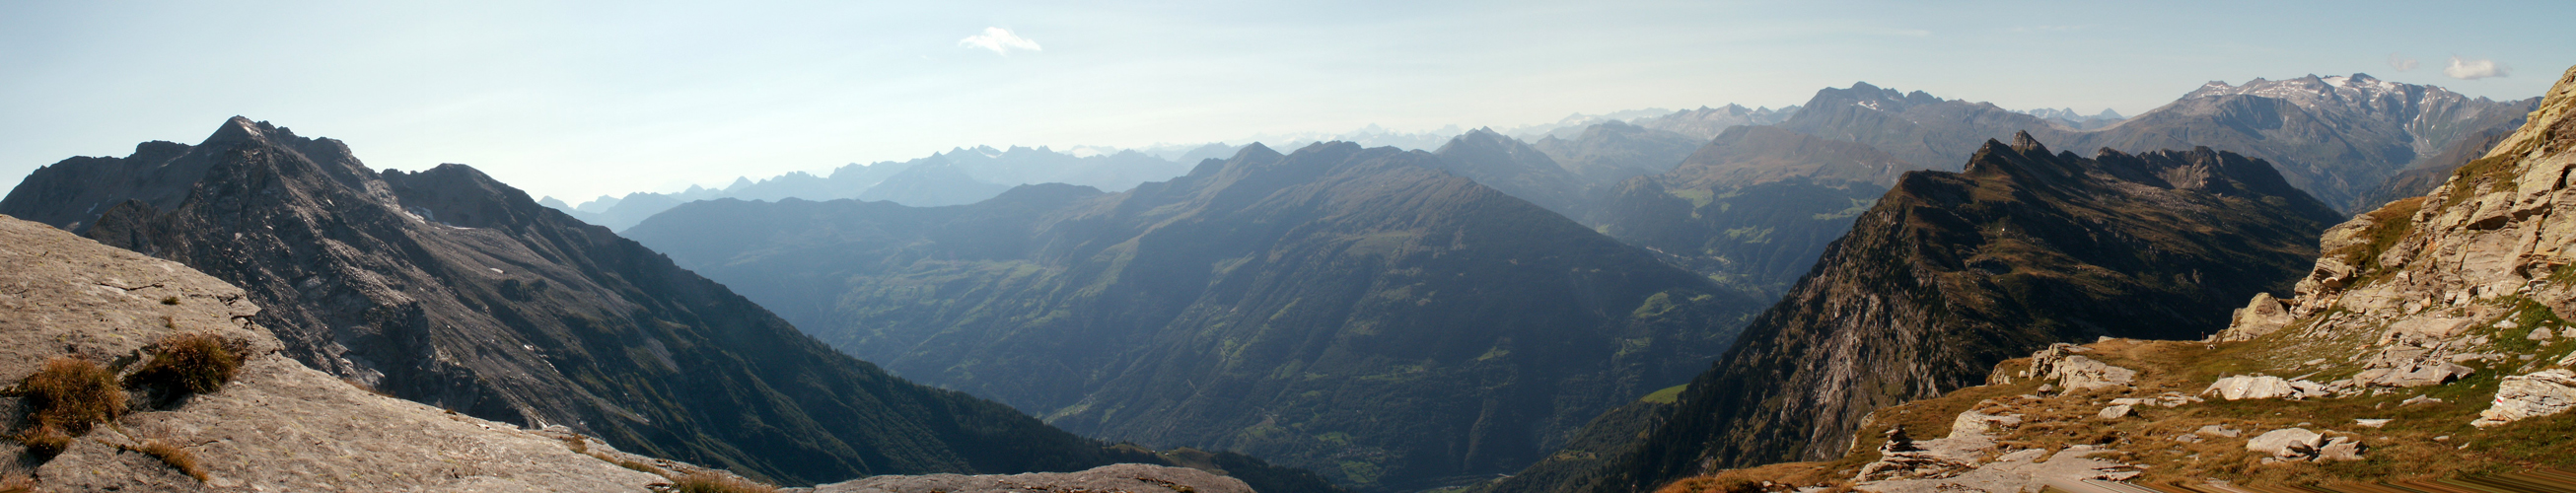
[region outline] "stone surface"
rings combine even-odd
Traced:
[[[2318,451],[2316,460],[2325,461],[2356,461],[2365,460],[2364,454],[2368,447],[2359,441],[2349,437],[2332,437]]]
[[[2132,407],[2128,405],[2114,405],[2103,408],[2097,415],[2098,418],[2108,420],[2114,420],[2128,417],[2132,412]]]
[[[2324,444],[2324,437],[2318,433],[2302,428],[2287,428],[2264,433],[2248,440],[2246,448],[2251,451],[2264,453],[2279,457],[2304,457],[2313,456],[2319,447]]]
[[[2062,387],[2072,390],[2125,388],[2131,384],[2137,375],[2135,370],[2114,366],[2077,355],[2066,357],[2052,366],[2047,377],[2057,380]]]
[[[1999,456],[1993,461],[1948,477],[1920,479],[1900,479],[1865,482],[1854,485],[1855,490],[1877,493],[1925,493],[1971,491],[2002,492],[2037,492],[2054,483],[2077,483],[2090,479],[2123,480],[2135,477],[2140,473],[2134,465],[2089,457],[2112,450],[2086,445],[2074,445],[2052,454],[2042,450],[2025,450]]]
[[[1253,489],[1240,480],[1193,469],[1137,464],[1117,464],[1070,473],[1035,473],[1004,475],[967,475],[945,474],[907,476],[899,475],[876,476],[854,481],[820,485],[810,489],[798,488],[780,490],[784,493],[1018,493],[1045,492],[1068,493],[1255,493]]]
[[[217,391],[163,402],[136,391],[131,399],[139,409],[80,438],[73,447],[32,470],[43,487],[52,491],[422,491],[551,492],[640,491],[664,478],[631,470],[570,450],[564,442],[503,424],[458,415],[416,403],[374,395],[280,355],[277,338],[247,318],[258,311],[237,288],[180,265],[105,246],[41,224],[0,216],[0,380],[21,381],[48,357],[67,355],[102,363],[136,357],[144,344],[176,332],[205,332],[242,343],[250,357],[234,381]],[[210,477],[202,484],[145,455],[119,450],[147,439],[180,444],[192,453]]]
[[[2490,408],[2482,412],[2479,419],[2472,422],[2475,427],[2489,427],[2535,417],[2557,415],[2576,407],[2576,372],[2564,369],[2552,369],[2530,374],[2505,377],[2500,383],[2498,392]]]
[[[2202,395],[2216,394],[2228,400],[2295,398],[2308,394],[2288,380],[2272,376],[2248,376],[2232,376],[2219,379],[2204,391]]]

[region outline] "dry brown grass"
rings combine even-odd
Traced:
[[[30,426],[14,438],[27,448],[29,453],[44,457],[49,457],[60,453],[68,448],[74,438],[56,426]]]
[[[145,441],[133,450],[151,456],[201,482],[209,480],[207,474],[190,451],[182,447],[154,439]]]
[[[112,372],[86,360],[72,357],[59,356],[47,361],[44,367],[21,383],[20,390],[25,399],[28,423],[31,429],[53,428],[73,436],[86,433],[96,424],[114,420],[126,407],[126,395],[117,386]]]
[[[126,379],[129,384],[158,386],[166,389],[191,393],[213,393],[235,377],[243,361],[240,352],[229,348],[227,343],[215,335],[200,333],[185,333],[164,338],[152,345],[153,358]]]
[[[19,474],[11,474],[4,476],[0,476],[0,493],[35,493],[39,491],[36,482],[30,477]]]
[[[728,475],[707,471],[703,471],[674,478],[673,491],[680,493],[776,493],[776,488]]]

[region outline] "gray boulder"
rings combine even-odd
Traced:
[[[2530,374],[2505,377],[2500,383],[2498,392],[2490,408],[2482,412],[2480,418],[2470,424],[2481,428],[2494,426],[2530,418],[2560,414],[2576,407],[2576,373],[2565,369],[2552,369]]]
[[[2283,458],[2300,458],[2313,457],[2324,443],[2324,437],[2318,433],[2301,428],[2288,428],[2264,433],[2248,440],[2246,449]]]

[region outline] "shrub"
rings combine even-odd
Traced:
[[[37,430],[52,428],[57,432],[73,436],[85,433],[94,425],[114,419],[126,407],[125,394],[117,386],[113,373],[89,361],[73,357],[59,356],[47,361],[41,370],[27,378],[21,385],[27,408],[30,427]]]
[[[127,382],[160,386],[166,389],[195,393],[210,393],[218,390],[235,376],[243,360],[235,351],[227,349],[224,341],[214,335],[199,333],[189,333],[167,337],[156,343],[152,349],[154,356],[143,368],[127,378]]]
[[[166,464],[201,482],[208,480],[206,472],[198,463],[190,450],[155,439],[145,441],[136,451],[158,458]]]
[[[775,493],[775,488],[735,477],[710,471],[700,471],[674,479],[673,491],[680,493]]]

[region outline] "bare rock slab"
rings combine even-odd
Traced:
[[[2470,424],[2481,428],[2499,425],[2530,418],[2560,414],[2576,407],[2576,373],[2565,369],[2553,369],[2530,374],[2505,377],[2500,383],[2498,392],[2490,408],[2482,412],[2481,417]]]
[[[999,475],[971,475],[941,474],[910,476],[890,475],[816,486],[810,489],[781,490],[817,493],[1020,493],[1043,492],[1120,493],[1255,493],[1251,487],[1237,479],[1193,469],[1140,464],[1116,464],[1078,472]]]

